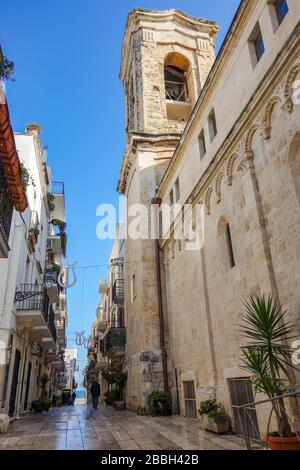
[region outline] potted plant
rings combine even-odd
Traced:
[[[245,313],[242,320],[241,329],[242,335],[250,341],[248,345],[242,347],[243,357],[243,369],[250,373],[253,386],[255,391],[264,393],[270,398],[280,397],[286,392],[291,381],[290,372],[292,368],[296,369],[291,360],[292,350],[286,343],[296,336],[293,335],[294,325],[284,319],[286,313],[283,309],[278,300],[269,295],[267,299],[264,295],[251,296],[249,301],[245,301]],[[271,402],[276,417],[277,425],[277,431],[267,436],[269,447],[273,450],[300,450],[300,441],[298,436],[292,432],[283,399],[279,398]]]
[[[172,410],[172,399],[170,391],[158,390],[153,390],[148,396],[147,401],[147,405],[149,412],[152,416],[166,416],[171,414]]]
[[[40,413],[43,411],[48,411],[50,408],[52,403],[50,399],[47,394],[47,387],[50,380],[49,374],[45,373],[39,378],[39,382],[41,383],[41,396],[38,400],[34,400],[31,405],[35,412]]]
[[[116,409],[120,410],[125,409],[125,403],[123,399],[123,389],[125,385],[127,378],[127,372],[123,372],[120,364],[116,362],[112,362],[106,369],[102,371],[102,376],[108,383],[110,385],[114,387],[114,388],[108,392],[113,392],[109,396],[106,401],[107,404],[111,404]]]
[[[37,413],[41,413],[44,409],[43,403],[41,399],[36,400],[32,401],[31,405],[33,410]]]
[[[200,403],[200,407],[199,412],[202,417],[203,425],[206,430],[219,434],[224,434],[230,431],[230,424],[229,419],[225,412],[221,403],[217,403],[216,399],[209,399]]]

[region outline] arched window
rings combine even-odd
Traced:
[[[218,232],[220,240],[220,250],[221,260],[223,265],[226,270],[231,269],[236,266],[234,250],[230,225],[225,217],[221,217],[218,227]]]
[[[166,57],[164,67],[165,91],[166,99],[177,102],[188,102],[189,98],[187,80],[187,75],[189,67],[189,64],[186,58],[180,54],[176,53],[171,53]]]
[[[178,53],[169,53],[165,59],[164,64],[165,95],[167,107],[167,117],[169,120],[173,120],[186,122],[192,110],[192,104],[195,100],[191,98],[194,96],[193,89],[193,80],[189,61],[182,55]]]
[[[229,260],[230,267],[233,268],[235,265],[235,261],[233,247],[231,233],[230,226],[228,222],[226,225],[226,235],[227,245]]]

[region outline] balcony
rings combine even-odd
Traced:
[[[57,219],[61,221],[65,221],[65,200],[64,187],[64,183],[62,182],[57,182],[53,181],[51,191],[54,197],[54,202],[55,208],[53,212],[52,213],[52,219]]]
[[[6,180],[4,175],[3,168],[2,164],[0,162],[0,258],[7,258],[9,251],[9,247],[8,243],[10,230],[13,211],[13,204],[11,198]]]
[[[54,319],[54,312],[44,285],[22,284],[19,287],[15,297],[16,307],[17,311],[16,314],[18,326],[23,327],[29,327],[30,331],[30,337],[32,341],[36,341],[43,349],[55,350],[57,337],[56,329]]]
[[[102,354],[110,358],[117,356],[121,356],[125,354],[126,338],[126,328],[117,327],[113,327],[108,330],[108,332],[100,342],[100,350]]]
[[[99,293],[103,295],[107,295],[109,290],[109,284],[107,280],[101,278],[99,281]]]
[[[101,320],[97,321],[97,331],[101,333],[104,333],[107,328],[108,324],[108,322],[106,321],[99,321]]]
[[[112,291],[112,300],[114,304],[119,305],[123,305],[124,303],[125,296],[124,291],[124,280],[122,279],[116,279],[113,286]]]

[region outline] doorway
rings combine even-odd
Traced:
[[[16,397],[18,381],[19,372],[21,356],[21,352],[17,349],[16,348],[15,357],[12,380],[11,389],[10,399],[9,404],[9,415],[13,415],[15,408]]]
[[[259,430],[255,406],[248,407],[246,413],[242,412],[239,407],[243,405],[249,404],[254,402],[253,392],[251,382],[248,378],[239,378],[235,379],[229,379],[228,382],[235,426],[235,431],[237,435],[244,436],[247,434],[249,438],[259,439]]]
[[[186,417],[190,417],[197,418],[196,403],[195,390],[195,386],[193,381],[185,381],[184,383],[183,381],[184,390],[185,410],[185,415]]]

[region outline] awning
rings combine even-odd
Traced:
[[[0,160],[3,165],[4,172],[14,206],[17,211],[22,212],[27,208],[28,204],[25,191],[22,184],[21,177],[21,167],[15,144],[14,134],[11,126],[9,112],[7,104],[0,104]]]

